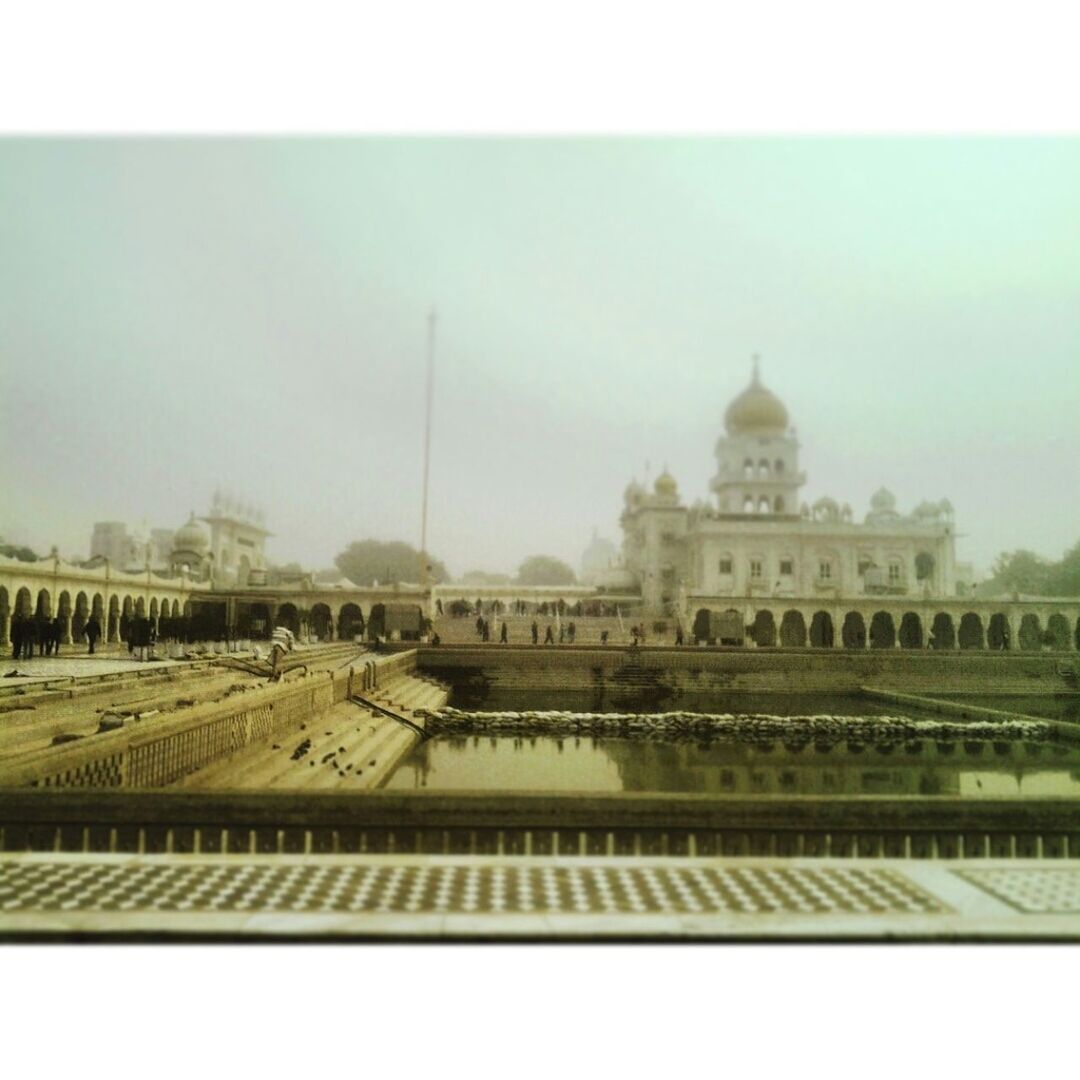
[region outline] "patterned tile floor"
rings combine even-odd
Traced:
[[[1080,913],[1080,870],[1067,867],[1019,870],[1003,867],[999,868],[969,869],[957,872],[964,878],[1020,911],[1027,913],[1050,914]]]
[[[0,855],[0,937],[44,936],[249,938],[445,938],[602,940],[608,938],[740,940],[1080,940],[1080,868],[1047,865],[1045,860],[977,860],[961,867],[941,860],[623,856],[594,857],[380,854],[322,855],[160,855],[21,852]]]
[[[206,864],[31,862],[0,865],[0,912],[53,911],[284,912],[660,914],[741,913],[929,913],[946,909],[938,900],[891,869],[846,867],[826,868],[671,866],[459,865],[256,864],[231,861]]]

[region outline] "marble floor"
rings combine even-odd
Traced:
[[[1043,860],[866,860],[735,858],[574,858],[390,855],[223,856],[20,853],[0,856],[0,934],[6,938],[59,936],[250,937],[570,939],[1053,940],[1080,938],[1080,866]]]

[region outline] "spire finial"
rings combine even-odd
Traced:
[[[760,355],[756,353],[752,357],[752,382],[755,386],[760,384]]]

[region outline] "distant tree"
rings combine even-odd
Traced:
[[[0,545],[0,554],[10,558],[14,558],[20,561],[29,562],[34,562],[39,561],[39,556],[31,549],[24,545],[15,545],[4,543]]]
[[[1066,552],[1062,560],[1051,567],[1047,582],[1047,591],[1050,595],[1071,597],[1080,596],[1080,541]]]
[[[510,584],[512,580],[511,575],[500,573],[491,573],[479,570],[472,570],[462,575],[458,581],[459,584],[488,586],[505,585]]]
[[[1026,594],[1046,595],[1053,564],[1044,558],[1028,550],[1018,550],[1003,553],[995,560],[992,571],[994,580],[1004,590]]]
[[[555,586],[576,584],[576,575],[571,567],[555,557],[544,555],[534,555],[524,560],[518,569],[517,583],[523,585],[548,585]]]
[[[279,565],[274,565],[270,568],[279,573],[288,575],[291,574],[302,574],[304,571],[300,563],[295,561]]]
[[[416,583],[420,581],[422,570],[419,551],[410,544],[400,541],[379,541],[372,538],[352,543],[335,558],[335,564],[340,572],[358,585],[367,586],[377,581],[382,584],[398,582]],[[448,574],[443,563],[428,554],[427,558],[429,583],[441,583],[448,580]]]

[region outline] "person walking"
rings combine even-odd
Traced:
[[[550,644],[554,644],[554,637],[552,627],[549,623],[546,628],[544,643],[545,645]]]
[[[290,629],[279,625],[273,631],[271,641],[271,682],[279,682],[283,674],[283,661],[286,653],[293,651],[295,644],[295,637]]]
[[[566,630],[564,626],[560,625],[559,634],[559,643],[561,644],[565,643]]]
[[[508,626],[506,621],[504,620],[501,625],[500,636],[500,643],[504,644],[508,643]]]
[[[531,637],[533,645],[537,645],[539,640],[538,625],[534,618],[531,625]]]
[[[101,637],[101,629],[100,622],[93,614],[87,621],[84,631],[88,642],[89,647],[88,651],[90,655],[94,655],[96,642]]]

